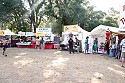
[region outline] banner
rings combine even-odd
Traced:
[[[0,32],[0,36],[4,36],[4,33],[1,29]]]
[[[36,28],[36,36],[51,36],[51,28]]]
[[[119,0],[121,1],[120,6],[120,23],[119,28],[121,31],[125,31],[125,1],[123,0]]]
[[[26,35],[24,36],[35,36],[35,33],[31,32],[26,32]]]
[[[68,26],[64,26],[64,32],[78,32],[78,25],[66,25]]]

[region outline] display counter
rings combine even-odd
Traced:
[[[15,44],[19,47],[17,48],[35,48],[35,43],[31,42],[19,42]]]
[[[54,43],[50,42],[46,42],[45,45],[45,47],[43,48],[48,49],[53,49],[54,47]]]

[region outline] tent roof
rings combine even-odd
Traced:
[[[8,29],[7,30],[3,30],[5,36],[6,35],[18,35],[12,32]]]
[[[90,34],[91,35],[100,35],[104,33],[104,32],[108,30],[115,33],[120,33],[119,30],[119,28],[115,27],[108,26],[102,25],[100,25],[98,26],[91,31]]]

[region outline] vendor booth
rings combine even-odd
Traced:
[[[18,35],[12,32],[8,29],[7,30],[3,30],[4,34],[4,37],[5,35],[8,40],[8,46],[11,47],[15,44],[17,43],[13,42],[12,38],[13,36],[17,36]]]
[[[0,30],[0,48],[2,45],[2,38],[4,35],[4,34],[3,30]]]
[[[84,51],[84,46],[85,46],[84,42],[85,38],[90,34],[88,33],[90,32],[86,31],[79,26],[77,25],[66,25],[68,26],[64,26],[64,32],[62,32],[63,41],[61,43],[62,47],[64,47],[64,49],[67,49],[68,43],[69,38],[72,36],[73,41],[76,42],[76,38],[75,40],[76,37],[80,42],[80,51]]]
[[[93,41],[96,37],[98,40],[98,53],[104,53],[104,45],[101,45],[105,43],[107,37],[107,40],[109,43],[110,55],[113,56],[114,56],[114,52],[113,55],[111,52],[113,52],[112,49],[112,45],[114,40],[117,45],[118,41],[115,41],[119,39],[118,38],[119,38],[120,41],[122,39],[121,35],[122,36],[125,34],[121,32],[120,33],[119,28],[115,27],[113,27],[102,25],[100,25],[98,26],[90,32],[90,37],[92,38],[90,38],[92,42],[90,43],[93,44]],[[117,36],[119,36],[115,39],[113,39]]]
[[[16,43],[17,46],[18,46],[18,48],[35,48],[35,39],[34,39],[35,38],[35,33],[32,32],[22,32],[20,31],[20,32],[18,32],[18,35],[20,37],[20,42]],[[33,40],[34,39],[34,40]]]
[[[51,39],[52,31],[51,33],[51,28],[36,28],[36,36],[43,37],[44,41],[44,48],[47,49],[53,49],[54,47],[54,42],[51,41],[52,37]]]

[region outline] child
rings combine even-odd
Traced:
[[[2,41],[3,45],[3,55],[6,56],[7,56],[6,52],[7,46],[8,41],[7,41],[5,37],[4,37]]]

